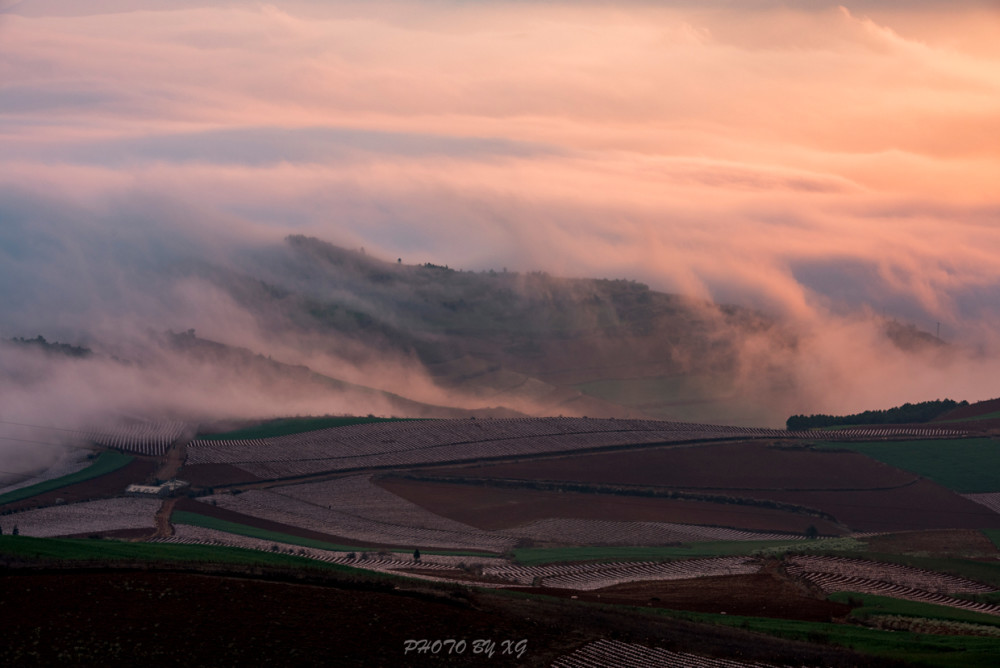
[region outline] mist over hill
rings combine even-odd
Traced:
[[[279,243],[261,244],[225,257],[181,252],[156,266],[126,268],[133,284],[123,283],[71,319],[63,316],[59,330],[70,333],[69,344],[33,339],[30,329],[1,347],[6,407],[23,422],[49,424],[52,405],[58,405],[63,423],[91,422],[118,415],[193,420],[345,413],[432,417],[539,415],[652,418],[779,426],[790,413],[820,405],[837,379],[827,375],[821,388],[809,374],[830,369],[814,334],[793,323],[755,310],[664,293],[629,279],[560,278],[543,272],[467,271],[446,266],[379,259],[361,249],[346,249],[315,238],[292,234]],[[864,324],[864,355],[877,347],[886,362],[896,358],[908,364],[948,364],[958,353],[931,335],[898,323],[873,319]],[[20,327],[42,329],[53,313],[42,313],[34,324],[27,320]],[[126,314],[114,313],[121,300],[142,305]]]

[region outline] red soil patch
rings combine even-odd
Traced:
[[[833,491],[771,492],[763,493],[749,492],[744,495],[804,505],[828,512],[855,531],[888,531],[958,529],[1000,528],[1000,515],[981,505],[964,498],[952,491],[928,480],[920,480],[914,484],[893,490],[837,492]]]
[[[870,550],[874,552],[901,553],[920,553],[943,557],[966,558],[972,557],[993,558],[1000,556],[1000,550],[979,530],[940,530],[939,531],[909,532],[870,537],[865,540]]]
[[[70,503],[112,497],[123,494],[126,487],[132,483],[143,483],[155,472],[156,464],[154,460],[137,458],[122,468],[101,476],[0,506],[3,512],[55,505],[59,499],[66,503]]]
[[[184,480],[197,487],[208,487],[228,485],[243,483],[257,482],[261,479],[248,472],[229,464],[196,464],[184,467],[178,475]]]
[[[852,451],[811,450],[801,446],[743,442],[646,449],[623,452],[582,455],[549,459],[451,468],[435,471],[435,475],[570,481],[667,487],[686,489],[764,489],[769,490],[810,489],[868,489],[900,486],[914,480],[915,476]]]
[[[799,445],[747,442],[649,449],[443,469],[435,470],[435,476],[578,482],[598,484],[622,484],[786,503],[822,511],[855,531],[885,531],[1000,528],[1000,515],[939,485],[852,451],[812,450]],[[774,524],[774,511],[750,506],[692,502],[655,501],[673,509],[660,515],[623,514],[614,519],[641,519],[706,524],[761,530],[802,531],[811,523],[824,534],[843,533],[834,526],[800,514],[798,520]],[[560,505],[547,502],[536,513],[553,512],[551,516],[568,517]],[[586,505],[618,507],[595,494],[586,496]],[[476,500],[477,495],[461,492],[465,500]],[[435,502],[429,492],[425,502]]]
[[[810,525],[815,525],[821,533],[832,535],[842,533],[836,526],[815,517],[767,508],[695,501],[684,501],[643,497],[528,490],[391,479],[377,482],[385,489],[440,515],[486,530],[507,528],[546,518],[565,518],[630,521],[671,522],[801,534]]]
[[[704,577],[688,580],[627,583],[593,591],[556,590],[543,588],[531,589],[529,591],[595,602],[745,616],[753,616],[821,622],[828,622],[846,617],[851,608],[847,605],[824,600],[811,595],[799,585],[773,573]]]
[[[962,420],[992,413],[1000,412],[1000,398],[990,399],[965,406],[958,407],[939,416],[931,422],[939,422],[953,420]]]

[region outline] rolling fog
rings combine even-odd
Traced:
[[[406,350],[372,348],[356,337],[322,337],[226,288],[222,275],[248,276],[362,310],[405,330],[408,320],[388,300],[337,280],[296,275],[283,240],[287,234],[311,235],[392,263],[433,263],[471,271],[545,271],[555,276],[631,279],[657,290],[756,309],[779,321],[782,335],[739,332],[738,378],[728,390],[760,404],[759,422],[778,427],[790,413],[843,413],[944,397],[974,401],[997,396],[998,364],[1000,119],[1000,23],[990,2],[809,4],[798,10],[777,2],[731,3],[414,3],[145,3],[139,12],[120,2],[0,2],[0,138],[0,337],[44,337],[93,348],[93,358],[58,362],[20,349],[0,348],[0,420],[70,428],[119,416],[229,417],[310,413],[377,413],[393,409],[349,394],[282,391],[176,354],[162,344],[163,332],[195,329],[198,336],[432,405],[478,408],[484,404],[441,387]],[[894,320],[940,336],[948,345],[902,350],[884,336],[885,322]],[[24,435],[6,431],[5,461],[41,456]],[[705,318],[727,326],[713,305],[705,305]]]

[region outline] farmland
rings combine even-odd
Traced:
[[[267,568],[297,564],[343,569],[354,578],[385,578],[467,596],[492,596],[506,629],[517,627],[506,615],[522,604],[552,605],[571,617],[580,605],[597,605],[638,620],[638,608],[698,615],[740,615],[761,620],[778,619],[837,626],[863,603],[843,596],[883,596],[898,603],[887,615],[908,628],[933,628],[913,619],[952,614],[953,628],[973,632],[983,617],[1000,619],[998,550],[990,538],[1000,531],[1000,517],[990,493],[961,494],[907,466],[868,453],[873,433],[889,440],[874,445],[905,450],[914,434],[940,437],[915,442],[914,460],[932,451],[969,452],[982,465],[992,439],[955,439],[955,432],[920,428],[860,428],[836,432],[836,443],[816,445],[813,433],[642,420],[603,420],[582,418],[331,422],[325,419],[273,422],[274,432],[232,432],[158,448],[123,439],[118,450],[106,450],[92,467],[0,505],[0,527],[8,535],[15,523],[21,535],[0,540],[5,558],[60,560],[59,554],[101,554],[86,545],[17,552],[18,542],[70,536],[106,537],[88,545],[112,547],[117,536],[153,552],[224,555],[228,548],[240,556],[211,568]],[[668,650],[646,636],[632,645],[607,645],[598,633],[563,645],[531,631],[534,642],[549,642],[542,665],[585,665],[589,656],[627,656],[656,665],[713,665],[696,645]],[[147,483],[175,459],[176,476],[194,482],[171,498],[123,497],[124,481]],[[805,651],[840,656],[819,631],[807,651],[777,639],[772,656]],[[669,615],[657,618],[676,632],[690,622],[703,637],[715,622],[704,616],[688,622]],[[856,655],[842,665],[864,665]],[[344,583],[325,584],[342,593]],[[129,553],[118,546],[106,555]]]

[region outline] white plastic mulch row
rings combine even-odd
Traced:
[[[159,499],[122,497],[39,508],[0,516],[0,524],[5,534],[11,533],[15,525],[21,535],[39,537],[52,537],[128,529],[155,529],[155,516],[162,503]]]
[[[602,639],[588,644],[570,654],[559,657],[551,664],[552,668],[619,668],[625,666],[636,668],[779,668],[774,664],[755,662],[746,662],[737,660],[704,656],[691,653],[677,652],[613,640]]]

